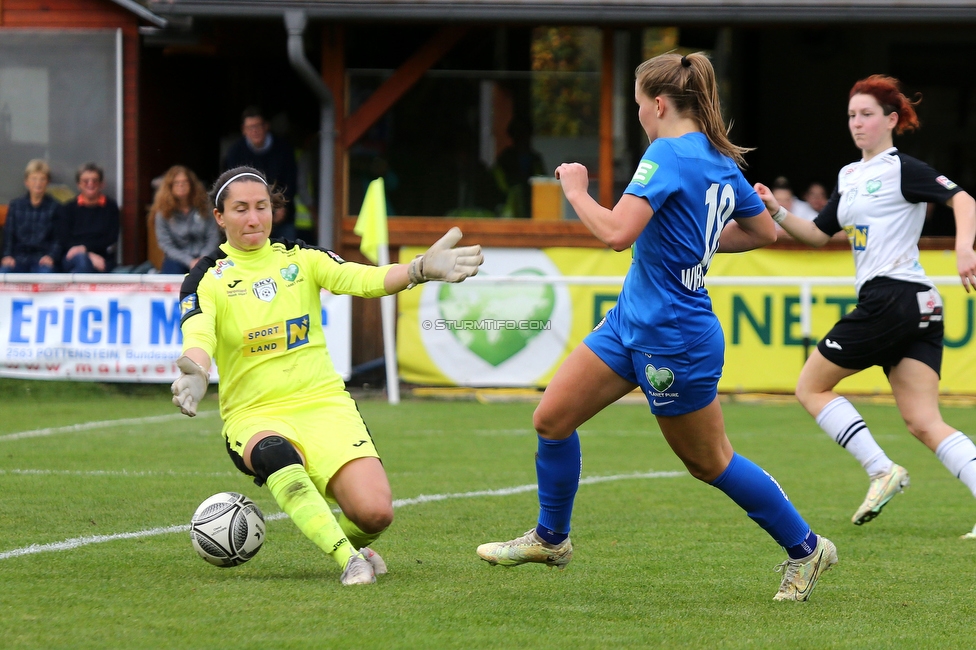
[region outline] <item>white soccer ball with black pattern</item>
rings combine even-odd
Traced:
[[[238,565],[248,561],[256,555],[264,542],[266,527],[264,517],[257,505],[246,496],[235,492],[223,492],[214,495],[202,502],[191,519],[190,534],[193,547],[204,560],[219,567],[229,567]]]

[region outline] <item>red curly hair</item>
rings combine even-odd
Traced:
[[[914,101],[908,99],[901,90],[899,80],[890,76],[878,74],[874,74],[855,83],[850,92],[849,99],[858,94],[872,95],[881,107],[886,116],[895,111],[898,115],[898,121],[894,129],[895,133],[899,135],[920,128],[920,123],[914,108],[921,102],[921,95],[917,93]]]

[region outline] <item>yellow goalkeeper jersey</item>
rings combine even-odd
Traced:
[[[280,412],[298,404],[306,404],[345,388],[329,356],[322,326],[320,288],[338,294],[371,297],[387,295],[382,285],[390,266],[377,267],[345,262],[333,252],[299,243],[274,241],[255,251],[240,251],[226,244],[196,265],[186,277],[181,288],[180,302],[183,351],[197,346],[207,352],[218,366],[220,381],[219,399],[221,415],[224,420],[261,411]]]

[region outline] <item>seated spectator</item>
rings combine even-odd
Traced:
[[[811,220],[817,216],[818,212],[814,211],[806,202],[796,198],[786,177],[781,176],[776,178],[771,187],[773,193],[779,204],[785,208],[794,215],[807,220]]]
[[[160,272],[164,274],[186,274],[202,256],[215,250],[221,241],[221,230],[210,212],[207,192],[193,171],[181,165],[175,165],[166,172],[157,191],[149,214],[154,215],[154,226],[157,242],[165,257]]]
[[[804,195],[804,199],[811,208],[818,214],[826,207],[829,197],[826,189],[820,182],[813,182],[808,187]]]
[[[104,177],[103,170],[94,163],[86,163],[77,171],[76,180],[80,195],[61,206],[58,213],[57,234],[62,251],[66,251],[62,264],[63,272],[84,273],[109,272],[114,268],[116,261],[115,256],[119,235],[120,219],[119,208],[115,201],[102,193]]]
[[[46,193],[50,177],[50,168],[44,160],[30,160],[25,170],[25,185],[28,191],[25,196],[14,199],[9,203],[4,232],[3,254],[0,263],[4,272],[25,273],[49,273],[55,271],[55,263],[59,256],[59,244],[55,234],[55,223],[57,211],[60,204]]]

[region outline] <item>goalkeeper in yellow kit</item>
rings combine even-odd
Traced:
[[[226,232],[227,242],[212,254],[201,259],[183,281],[180,299],[183,354],[176,362],[182,373],[172,386],[173,400],[185,415],[193,416],[207,389],[211,359],[220,364],[220,409],[228,452],[237,467],[261,485],[266,483],[274,498],[304,534],[340,564],[342,585],[374,583],[376,575],[386,573],[386,564],[369,546],[393,520],[391,488],[367,428],[328,355],[321,320],[320,290],[366,297],[389,295],[429,280],[459,282],[475,274],[483,261],[480,246],[454,248],[462,233],[454,227],[424,254],[408,263],[379,267],[345,262],[332,252],[298,243],[269,240],[273,211],[283,203],[283,195],[256,169],[243,166],[223,173],[211,191],[215,220]],[[330,504],[340,507],[338,519],[333,515]]]

